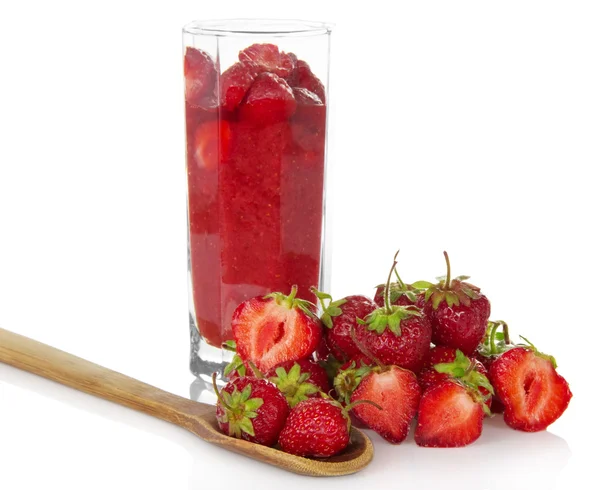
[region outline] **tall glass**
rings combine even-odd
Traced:
[[[328,290],[328,265],[326,261],[324,203],[330,26],[322,23],[298,21],[228,20],[192,22],[183,28],[188,196],[188,254],[191,349],[190,367],[193,374],[208,379],[214,371],[220,374],[230,355],[220,348],[223,342],[232,338],[231,321],[234,308],[247,299],[274,291],[289,293],[293,285],[298,285],[298,297],[315,301],[308,289],[313,286]]]

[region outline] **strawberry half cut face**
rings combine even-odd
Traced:
[[[490,371],[491,380],[500,399],[505,404],[505,412],[504,417],[507,425],[515,429],[530,432],[543,430],[559,418],[566,409],[572,396],[569,386],[565,379],[557,373],[549,356],[540,355],[535,351],[522,347],[518,347],[506,352],[493,362]]]
[[[283,362],[299,360],[309,357],[316,348],[321,339],[322,326],[320,320],[313,313],[315,307],[310,302],[294,298],[297,290],[294,286],[290,295],[286,296],[281,293],[273,293],[264,297],[257,297],[249,300],[238,306],[233,315],[232,328],[237,346],[237,352],[242,359],[252,361],[261,371],[265,372]]]

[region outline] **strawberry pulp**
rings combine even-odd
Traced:
[[[210,344],[218,347],[231,336],[231,317],[237,305],[249,298],[273,291],[289,291],[294,284],[298,285],[298,298],[312,299],[309,287],[318,284],[319,279],[323,199],[326,107],[323,86],[304,61],[298,68],[295,55],[280,52],[275,45],[256,44],[240,52],[239,61],[219,75],[216,63],[205,52],[187,47],[184,65],[186,81],[186,118],[189,238],[193,299],[197,324],[201,336]]]

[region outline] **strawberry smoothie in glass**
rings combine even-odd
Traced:
[[[207,378],[215,371],[220,373],[230,356],[221,348],[222,342],[231,339],[231,314],[240,303],[252,297],[278,291],[288,294],[293,285],[298,285],[298,297],[315,301],[308,288],[315,286],[327,291],[328,272],[325,262],[325,223],[324,206],[328,69],[331,26],[322,23],[295,21],[228,20],[193,22],[183,29],[184,54],[186,145],[188,196],[188,253],[191,348],[190,368],[195,375]]]

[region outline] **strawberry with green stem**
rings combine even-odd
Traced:
[[[360,343],[364,345],[369,353],[386,365],[396,365],[410,370],[417,373],[422,369],[426,360],[430,345],[432,333],[430,321],[420,308],[415,305],[409,306],[392,305],[390,301],[390,284],[393,271],[397,263],[395,258],[389,273],[385,288],[385,297],[384,306],[376,309],[363,319],[357,319],[356,337]]]
[[[267,446],[275,445],[289,413],[288,404],[283,394],[278,390],[276,386],[264,379],[241,377],[227,383],[223,389],[219,391],[216,382],[216,372],[213,376],[213,387],[217,396],[216,416],[219,427],[223,433],[252,442]]]
[[[266,377],[277,386],[284,395],[289,404],[292,408],[300,402],[308,398],[318,396],[321,392],[328,393],[330,389],[329,381],[325,369],[316,362],[309,359],[304,359],[297,361],[289,361],[271,369],[266,373]]]
[[[311,290],[319,300],[323,312],[321,318],[321,320],[326,328],[325,333],[325,339],[328,347],[335,358],[341,361],[345,362],[355,357],[360,355],[360,351],[354,344],[350,336],[351,329],[357,325],[357,319],[363,319],[378,307],[372,300],[364,296],[358,295],[348,296],[336,301],[332,301],[332,296],[326,293],[318,291],[314,286]]]
[[[487,323],[490,313],[490,304],[487,298],[481,293],[479,288],[466,282],[467,276],[459,276],[455,279],[451,279],[450,263],[447,252],[444,251],[447,269],[446,277],[439,278],[440,282],[428,288],[425,294],[425,313],[431,321],[432,329],[432,340],[435,345],[446,346],[461,350],[466,355],[472,355],[475,351],[485,335]]]
[[[410,284],[404,283],[399,274],[395,266],[393,270],[396,277],[397,281],[389,285],[389,298],[392,305],[408,306],[417,304],[416,305],[422,308],[424,305],[424,291],[433,285],[426,281],[420,281]],[[381,307],[385,305],[385,284],[379,284],[377,288],[374,299],[375,303]],[[398,251],[394,257],[394,261],[397,259]]]
[[[505,406],[504,417],[505,422],[513,429],[530,432],[542,431],[559,418],[567,408],[572,397],[569,384],[556,370],[557,365],[554,357],[541,352],[526,338],[520,337],[526,343],[517,345],[498,356],[492,363],[490,369],[490,379],[500,399]]]

